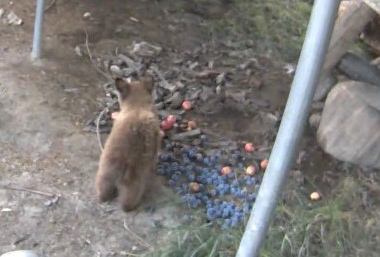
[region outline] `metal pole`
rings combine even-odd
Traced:
[[[44,8],[44,0],[37,0],[36,3],[36,7],[35,22],[34,29],[33,44],[31,56],[33,60],[39,59],[41,55],[41,49],[42,29],[43,24]]]
[[[293,82],[277,137],[273,148],[266,172],[259,190],[256,202],[253,208],[237,253],[235,257],[257,257],[261,246],[264,240],[273,217],[278,200],[283,188],[284,183],[292,164],[294,160],[296,148],[303,133],[315,89],[318,82],[320,73],[325,57],[336,18],[340,0],[315,0],[297,69]]]

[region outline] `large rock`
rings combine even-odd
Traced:
[[[380,88],[372,85],[354,81],[348,81],[337,84],[327,97],[319,127],[317,133],[318,140],[323,149],[329,154],[340,160],[349,162],[374,168],[380,168]]]

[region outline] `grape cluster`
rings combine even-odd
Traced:
[[[183,203],[190,208],[197,209],[204,208],[207,219],[211,221],[215,221],[225,227],[233,227],[238,225],[250,213],[260,181],[259,175],[255,174],[246,174],[245,169],[248,165],[253,165],[259,169],[259,165],[249,156],[252,154],[239,150],[228,150],[228,146],[215,149],[209,149],[206,151],[199,146],[187,145],[165,139],[163,143],[165,150],[159,157],[158,174],[167,178],[167,185],[180,195]],[[187,214],[183,217],[185,221],[191,221],[191,216]],[[202,140],[207,140],[205,135]]]

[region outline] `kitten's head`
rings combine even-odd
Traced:
[[[152,93],[154,88],[153,79],[154,78],[146,76],[148,77],[144,77],[137,81],[128,82],[122,78],[115,78],[115,84],[118,95],[119,104],[121,109],[123,105],[135,106],[139,107],[144,106],[151,105],[153,100]]]

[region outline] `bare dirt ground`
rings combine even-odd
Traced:
[[[177,208],[171,204],[157,204],[154,213],[149,209],[142,208],[136,212],[125,214],[114,204],[100,205],[95,202],[93,183],[100,151],[95,134],[82,132],[84,124],[100,108],[95,99],[103,94],[102,86],[106,81],[94,68],[88,59],[75,55],[74,47],[85,42],[84,28],[88,31],[90,46],[93,51],[106,53],[114,50],[116,46],[129,44],[133,41],[143,40],[174,51],[184,51],[209,40],[207,30],[202,24],[202,14],[179,10],[172,6],[174,1],[132,1],[110,0],[59,1],[46,12],[44,27],[44,59],[35,65],[30,60],[30,54],[33,30],[35,1],[25,0],[12,1],[0,0],[0,7],[7,11],[14,11],[25,23],[20,26],[0,25],[0,170],[1,184],[16,188],[26,188],[52,194],[51,196],[12,189],[0,189],[0,254],[14,249],[32,249],[50,256],[118,256],[143,249],[156,242],[147,242],[137,238],[151,238],[160,233],[159,223],[166,229],[178,224]],[[228,137],[258,138],[264,131],[256,131],[261,125],[250,116],[245,116],[236,111],[225,111],[210,117],[199,117],[204,120],[216,122],[221,125],[215,128],[215,133],[228,132]],[[280,66],[274,66],[261,76],[265,86],[262,91],[258,92],[260,98],[269,101],[268,111],[276,111],[285,104],[290,78],[282,73]],[[220,5],[212,9],[212,15],[221,15],[224,10]],[[85,12],[91,12],[91,19],[82,18]],[[132,21],[130,17],[136,17],[140,22]],[[53,195],[60,195],[58,201]]]

